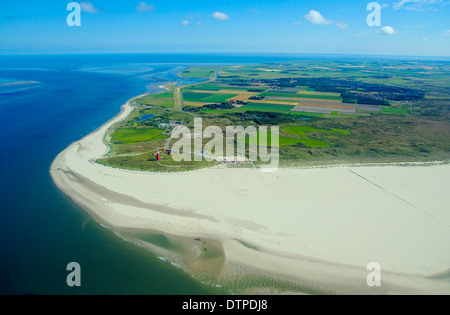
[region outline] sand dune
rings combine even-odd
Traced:
[[[51,174],[57,186],[66,194],[100,221],[114,228],[150,229],[185,237],[203,237],[220,241],[227,261],[261,272],[299,281],[304,285],[332,293],[392,294],[399,293],[450,293],[450,253],[448,245],[450,240],[450,195],[448,191],[450,165],[416,166],[344,166],[315,168],[281,169],[275,173],[263,173],[253,169],[232,169],[216,168],[181,174],[145,173],[110,168],[94,163],[95,159],[102,157],[108,151],[102,137],[112,124],[126,117],[133,110],[127,103],[119,115],[93,133],[70,146],[56,158],[51,167]],[[371,262],[378,262],[382,268],[382,287],[370,289],[366,284],[366,265]]]

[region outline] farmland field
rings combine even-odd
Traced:
[[[344,161],[364,162],[417,161],[441,160],[450,158],[450,84],[447,76],[438,73],[450,73],[450,67],[443,64],[433,64],[433,72],[428,64],[387,61],[370,62],[362,61],[352,63],[344,62],[307,60],[299,62],[288,62],[260,65],[193,67],[179,74],[184,77],[206,78],[210,81],[177,88],[183,93],[184,107],[174,109],[174,87],[169,91],[142,97],[135,101],[136,110],[127,121],[120,124],[112,131],[110,145],[114,154],[104,159],[102,163],[124,167],[162,171],[175,171],[211,166],[215,163],[177,164],[168,156],[162,155],[163,162],[179,168],[169,170],[155,162],[151,152],[157,148],[169,148],[173,141],[168,143],[171,126],[180,123],[192,128],[192,123],[195,117],[203,118],[203,127],[210,126],[280,126],[280,161],[282,165],[301,165],[305,163],[332,163]],[[152,119],[140,120],[146,115],[155,115]]]
[[[227,100],[237,96],[239,95],[233,94],[219,94],[217,95],[213,95],[202,99],[202,101],[210,102],[221,103],[227,101]]]
[[[273,97],[280,97],[293,98],[297,98],[300,96],[296,93],[277,92],[269,91],[270,92],[265,92],[259,95],[263,96],[268,97],[266,96]]]
[[[251,103],[268,104],[275,104],[282,105],[295,106],[301,104],[298,102],[294,102],[296,101],[291,102],[289,101],[271,100],[263,100],[253,101],[252,99]]]
[[[258,111],[279,112],[288,112],[294,108],[294,105],[285,105],[266,103],[253,103],[245,105],[239,109],[241,110],[239,111],[244,111],[249,110]]]
[[[193,92],[187,91],[189,92],[183,92],[183,95],[184,101],[214,103],[221,103],[226,101],[231,98],[238,96],[238,94],[226,94],[220,93],[216,94],[208,93],[203,93]]]
[[[325,94],[315,93],[309,94],[297,93],[296,98],[312,99],[327,100],[331,100],[340,101],[342,100],[340,96],[341,95],[335,95]]]
[[[211,96],[213,94],[207,93],[189,92],[183,92],[183,94],[184,100],[189,101],[198,101]]]

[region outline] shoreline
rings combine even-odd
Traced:
[[[437,220],[425,216],[410,205],[422,209],[430,200],[421,201],[408,193],[408,188],[397,187],[407,181],[401,177],[424,178],[423,164],[402,166],[341,165],[283,168],[273,175],[264,175],[257,170],[247,169],[202,169],[190,172],[170,173],[143,172],[111,168],[94,162],[110,150],[103,140],[111,126],[127,117],[134,109],[130,104],[138,95],[122,106],[119,114],[81,140],[73,143],[56,157],[50,168],[52,179],[59,189],[101,223],[113,229],[128,229],[160,231],[164,234],[193,239],[198,237],[220,242],[225,260],[231,265],[221,273],[228,274],[234,270],[251,270],[274,277],[296,281],[303,287],[330,293],[393,294],[398,293],[418,294],[423,293],[441,294],[450,292],[450,283],[445,280],[450,270],[450,254],[446,253],[446,242],[449,238],[450,215],[445,207],[430,214]],[[372,247],[388,270],[383,275],[382,288],[368,288],[365,283],[368,274],[365,267],[370,261],[363,244],[351,238],[361,236]],[[426,163],[435,176],[446,176],[450,169],[446,162]],[[401,236],[386,248],[382,245],[393,238],[393,232],[414,234]],[[439,191],[433,196],[441,198],[437,204],[450,205],[450,200]],[[360,207],[365,204],[375,204],[375,208],[361,214]],[[385,205],[394,205],[400,214],[389,214]],[[389,189],[389,195],[370,183],[375,180],[385,189]],[[370,242],[377,234],[377,229],[384,233],[381,240]],[[357,166],[359,174],[364,180],[347,171]],[[344,203],[341,208],[332,204],[343,196]],[[317,205],[323,207],[318,214],[310,213],[307,209],[318,209]],[[344,194],[349,193],[364,195],[353,199]],[[405,256],[395,260],[390,255],[398,255],[400,250]],[[294,209],[298,203],[305,203],[305,209]],[[367,233],[366,223],[377,225]],[[403,219],[410,225],[403,227],[397,222]],[[431,278],[444,273],[444,280]],[[244,246],[242,242],[258,248],[257,250]],[[266,195],[271,193],[276,197],[266,200]],[[377,218],[375,210],[381,211],[381,219]],[[347,247],[346,241],[358,243]],[[348,191],[341,183],[349,183]],[[217,183],[214,178],[220,178],[223,183]],[[411,240],[418,248],[411,248]],[[279,219],[284,213],[286,221]],[[315,235],[320,227],[324,231]],[[199,187],[191,185],[195,180]],[[299,220],[299,225],[291,224]],[[248,204],[250,200],[257,204]],[[337,231],[345,235],[336,235]],[[428,259],[421,257],[428,254]]]

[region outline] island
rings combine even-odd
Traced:
[[[202,282],[236,288],[232,293],[243,294],[274,293],[343,294],[440,294],[450,292],[450,254],[447,243],[450,239],[450,198],[448,191],[450,172],[450,99],[449,64],[444,62],[373,60],[303,60],[299,61],[251,65],[196,66],[187,69],[178,76],[189,78],[204,78],[201,82],[184,86],[168,83],[160,93],[136,96],[123,106],[120,114],[83,139],[71,145],[53,161],[50,172],[58,188],[105,226],[149,249]],[[190,130],[195,138],[195,121],[201,118],[204,128],[215,125],[225,131],[227,126],[256,127],[266,126],[279,128],[278,146],[268,141],[268,148],[279,152],[279,168],[273,172],[260,172],[267,162],[248,158],[250,138],[237,136],[222,145],[246,145],[245,155],[206,159],[212,153],[203,149],[210,139],[201,138],[201,151],[194,146],[183,151],[193,159],[178,161],[174,158],[174,133],[181,128]],[[374,264],[380,266],[381,283],[372,287],[368,282]],[[268,134],[257,131],[256,146]]]

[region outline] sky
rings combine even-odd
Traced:
[[[334,0],[330,1],[316,0],[225,0],[147,0],[143,1],[125,0],[118,1],[106,0],[77,1],[81,8],[81,26],[68,27],[67,16],[72,12],[67,10],[68,0],[25,0],[21,1],[0,1],[0,54],[56,54],[101,53],[267,53],[307,53],[430,56],[450,56],[450,0],[386,0],[377,2],[381,8],[381,26],[368,26],[367,17],[371,12],[366,9],[371,0]]]

